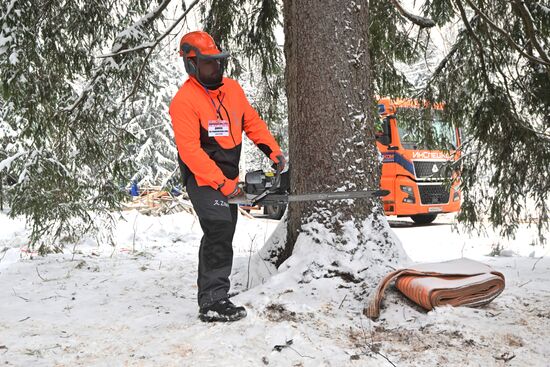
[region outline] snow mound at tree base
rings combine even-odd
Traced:
[[[337,234],[320,224],[311,222],[303,226],[303,231],[298,237],[291,256],[277,269],[275,268],[273,254],[278,254],[286,241],[285,217],[281,222],[263,248],[246,261],[237,261],[231,278],[234,289],[240,292],[268,282],[271,277],[286,278],[297,284],[307,284],[316,279],[336,278],[348,288],[352,288],[356,298],[361,299],[372,293],[379,281],[388,273],[410,262],[399,240],[389,226],[385,218],[375,219],[374,215],[359,223],[350,220],[340,224],[341,231]]]

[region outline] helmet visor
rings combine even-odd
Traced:
[[[207,87],[216,87],[220,86],[222,81],[224,72],[227,64],[228,53],[222,52],[217,54],[211,55],[197,54],[196,59],[197,71],[196,76],[199,81],[202,84]]]

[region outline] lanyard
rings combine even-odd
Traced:
[[[207,95],[210,99],[213,106],[217,114],[217,117],[221,120],[223,120],[223,118],[220,111],[225,94],[223,94],[220,100],[218,97],[219,105],[216,109],[216,106],[214,100],[210,95],[206,87],[204,89]],[[231,122],[228,114],[229,122],[229,125],[230,135],[236,147],[236,143],[235,140],[231,131]],[[228,115],[227,111],[227,109],[226,112]]]
[[[225,96],[225,94],[223,95],[222,96],[218,107],[216,107],[214,100],[210,95],[206,87],[204,89],[212,104],[217,115],[220,119],[223,119],[221,114],[220,110],[222,106],[222,102]]]

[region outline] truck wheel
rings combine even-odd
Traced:
[[[264,214],[266,214],[270,219],[274,219],[278,220],[281,219],[286,209],[286,205],[282,204],[284,205],[268,205],[264,206]]]
[[[436,219],[437,215],[438,214],[417,214],[419,215],[414,215],[410,216],[411,218],[415,223],[415,224],[422,225],[426,225],[431,223]]]

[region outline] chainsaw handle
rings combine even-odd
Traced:
[[[262,199],[268,195],[275,193],[278,189],[280,185],[281,176],[281,172],[280,170],[276,168],[275,172],[275,176],[272,182],[272,186],[261,194],[258,195],[251,200],[253,205],[255,205],[261,201]]]
[[[280,184],[281,176],[281,172],[277,166],[275,173],[275,176],[272,183],[272,186],[269,191],[272,192],[274,192],[279,188]]]

